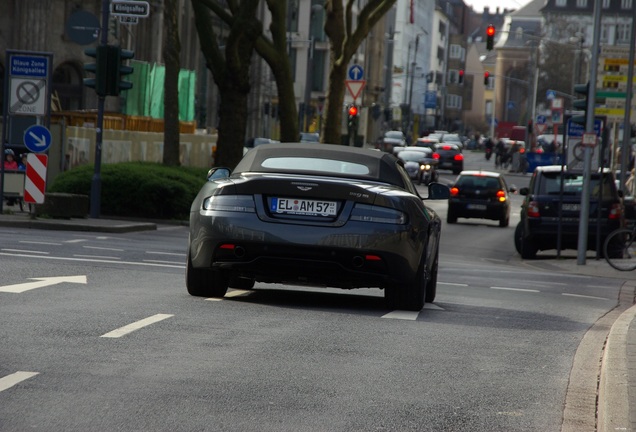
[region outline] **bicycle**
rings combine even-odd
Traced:
[[[631,228],[620,228],[611,232],[606,239],[603,246],[604,257],[610,266],[620,271],[632,271],[636,269],[636,224]]]

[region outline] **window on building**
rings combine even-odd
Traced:
[[[587,0],[576,0],[576,7],[581,8],[586,8],[587,6]]]
[[[630,39],[631,33],[631,25],[627,23],[621,23],[616,25],[616,41],[619,43],[628,43]]]
[[[632,4],[633,4],[632,0],[621,0],[621,9],[627,10],[631,10],[632,8]]]
[[[438,46],[437,53],[437,57],[438,63],[439,65],[443,65],[444,61],[444,56],[445,52],[443,48],[439,47]]]
[[[450,47],[449,53],[449,57],[453,59],[462,59],[463,61],[463,55],[464,49],[461,45],[453,44]]]
[[[559,7],[565,7],[567,1],[565,0],[556,0],[555,3],[556,6]]]
[[[448,83],[454,84],[458,83],[458,74],[459,76],[458,70],[454,69],[449,69],[448,72],[447,79]]]
[[[602,3],[602,8],[605,9],[609,8],[610,6],[610,0],[603,0]]]
[[[461,109],[462,107],[462,97],[458,95],[452,94],[448,94],[447,97],[446,102],[446,107],[450,109]]]
[[[443,41],[444,40],[446,33],[446,25],[445,23],[440,21],[439,24],[439,31],[440,37]]]
[[[488,79],[488,83],[486,87],[486,89],[490,90],[494,89],[494,85],[495,83],[494,78],[491,74]]]
[[[609,26],[604,24],[601,26],[600,41],[603,42],[607,42],[608,40],[609,30]]]

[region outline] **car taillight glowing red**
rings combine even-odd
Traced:
[[[505,202],[506,200],[506,195],[505,191],[501,190],[499,190],[496,192],[496,196],[500,202]]]
[[[530,201],[528,204],[527,209],[527,216],[530,217],[540,217],[540,214],[538,202],[534,201]]]
[[[615,203],[611,206],[608,218],[611,219],[620,219],[622,214],[622,210],[620,205],[621,204]]]
[[[432,158],[438,160],[440,159],[440,155],[437,153],[433,153],[432,156]]]
[[[461,154],[457,154],[454,156],[454,160],[457,161],[462,161],[463,159],[463,155]]]
[[[459,189],[456,187],[451,187],[450,190],[450,195],[453,196],[457,196],[459,192]]]

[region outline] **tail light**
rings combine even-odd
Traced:
[[[496,194],[497,197],[500,202],[505,202],[506,200],[506,195],[505,191],[501,190],[498,190]]]
[[[450,189],[450,195],[453,196],[453,197],[458,195],[459,193],[459,189],[457,187],[453,187],[451,188]]]
[[[622,215],[622,210],[620,204],[616,203],[615,203],[611,205],[608,218],[611,220],[620,219]]]
[[[462,161],[463,159],[463,155],[461,154],[457,154],[454,156],[454,160],[457,161]]]
[[[440,159],[440,157],[439,153],[436,153],[436,152],[432,154],[432,158],[438,160]]]
[[[530,201],[528,204],[527,209],[527,216],[533,218],[540,217],[540,214],[538,202],[534,201]]]

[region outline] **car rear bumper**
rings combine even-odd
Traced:
[[[191,225],[189,252],[194,268],[212,268],[270,283],[297,283],[345,288],[372,287],[384,287],[391,284],[408,282],[414,278],[424,251],[425,239],[416,236],[423,234],[413,232],[406,226],[361,222],[348,222],[346,226],[338,229],[309,225],[264,222],[259,220],[255,214],[222,213],[212,216],[199,214],[197,223]]]
[[[556,247],[559,231],[561,236],[561,241],[565,246],[570,245],[576,245],[578,241],[579,231],[579,218],[562,218],[559,224],[559,218],[547,218],[535,219],[529,218],[527,222],[527,229],[526,233],[530,236],[540,249],[550,249]],[[588,248],[595,249],[597,236],[603,241],[613,230],[617,229],[622,225],[619,219],[614,220],[602,219],[599,227],[596,218],[590,218],[588,226]]]
[[[454,216],[468,218],[478,218],[496,220],[500,220],[504,218],[508,215],[508,208],[505,204],[480,201],[475,200],[473,201],[468,200],[458,202],[451,199],[449,202],[449,212],[452,212]]]

